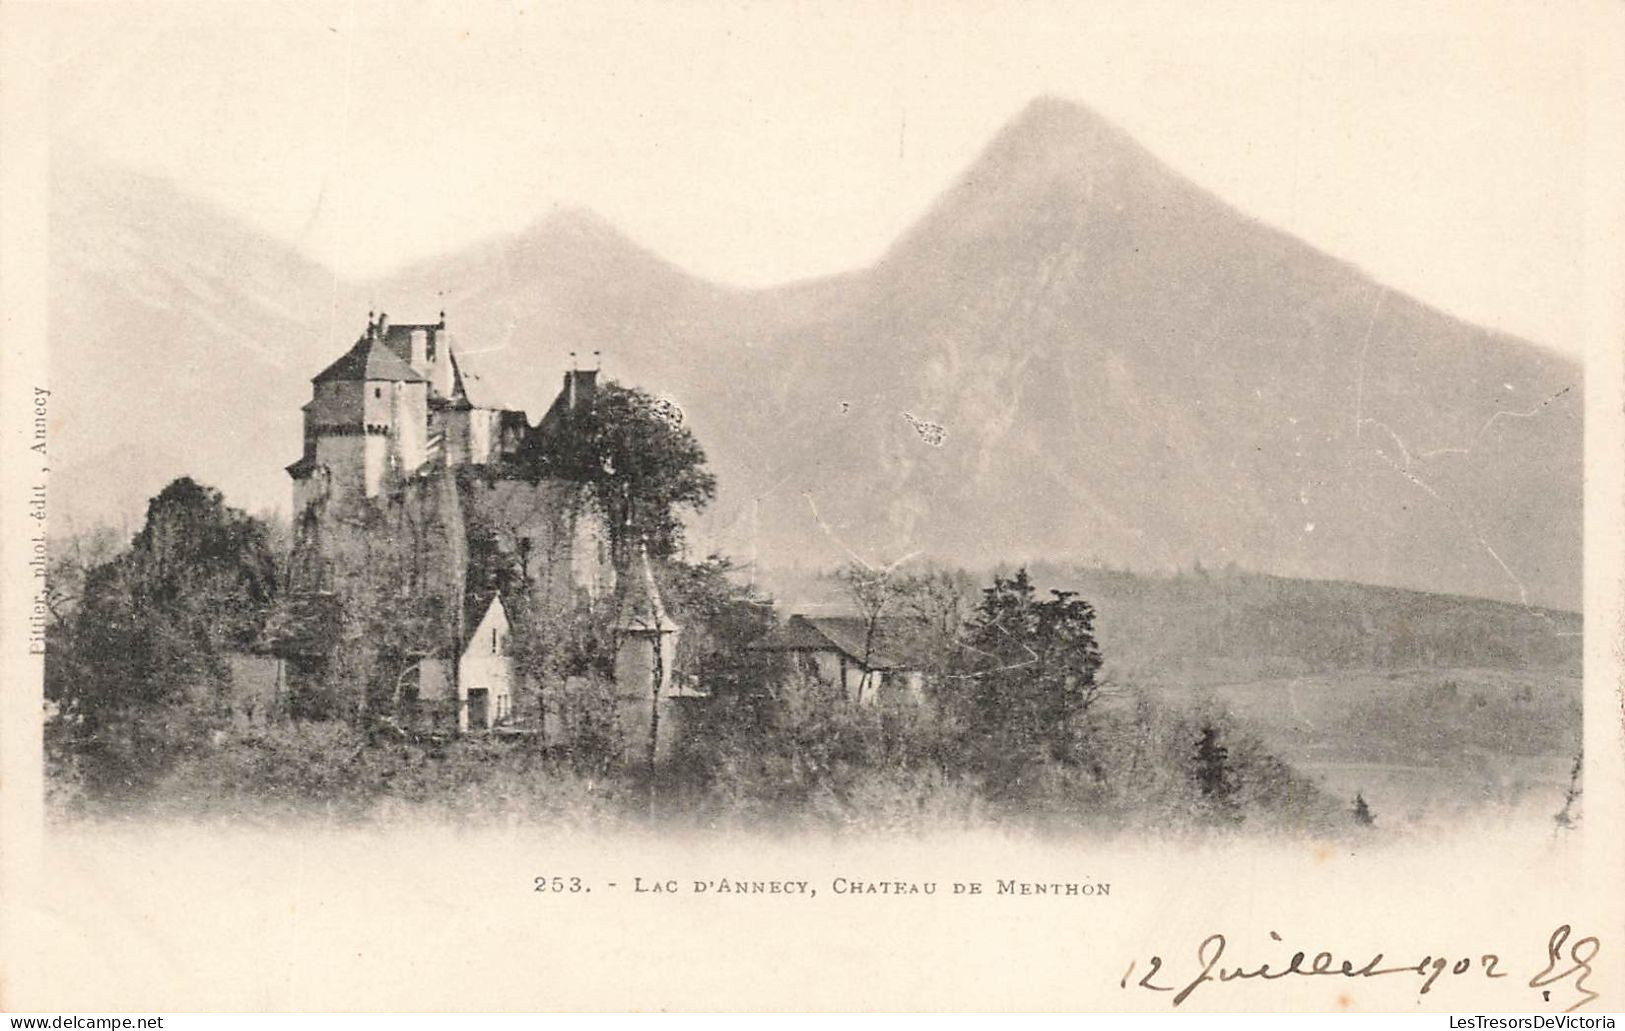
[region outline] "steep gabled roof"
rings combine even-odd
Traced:
[[[360,338],[350,350],[312,379],[313,383],[332,381],[383,381],[428,382],[374,335],[370,334]]]
[[[919,667],[908,660],[903,632],[905,628],[899,621],[887,619],[877,620],[872,640],[868,640],[870,627],[865,619],[855,616],[831,616],[813,617],[795,614],[789,620],[749,646],[754,651],[836,651],[870,669],[910,669]]]
[[[464,599],[465,603],[462,649],[465,653],[475,642],[475,638],[483,623],[493,608],[498,609],[500,621],[508,623],[508,616],[499,591],[488,588],[467,591]]]
[[[476,408],[499,409],[505,407],[495,401],[487,390],[480,376],[471,370],[465,369],[461,356],[453,349],[448,349],[447,356],[451,364],[452,374],[452,397]]]

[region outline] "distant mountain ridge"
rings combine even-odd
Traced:
[[[1188,687],[1350,671],[1485,670],[1548,670],[1563,676],[1581,677],[1583,661],[1582,617],[1576,613],[1497,601],[1346,582],[1277,577],[1234,569],[1188,568],[1172,574],[1147,575],[1120,570],[1039,562],[1027,569],[1040,594],[1065,589],[1089,601],[1096,613],[1095,631],[1106,662],[1106,678],[1119,686],[1160,684]],[[850,593],[829,575],[810,572],[797,576],[768,569],[760,583],[786,611],[822,615],[852,611]],[[971,584],[987,584],[997,570],[968,571]],[[962,603],[969,610],[978,600],[973,591]]]
[[[872,268],[765,290],[732,290],[694,278],[638,246],[590,212],[559,210],[519,233],[419,264],[375,283],[349,284],[156,183],[63,173],[53,199],[53,386],[79,399],[58,431],[68,452],[92,465],[111,420],[94,415],[122,404],[120,441],[188,457],[192,471],[249,508],[287,503],[281,466],[298,451],[298,408],[309,377],[347,345],[373,302],[407,319],[444,306],[462,348],[501,396],[540,415],[572,350],[585,365],[600,351],[607,375],[674,397],[711,456],[723,493],[695,528],[696,545],[770,563],[888,562],[916,552],[967,565],[1042,559],[1092,560],[1156,570],[1203,563],[1579,608],[1582,369],[1551,352],[1447,317],[1242,214],[1183,179],[1113,126],[1075,104],[1046,98],[1029,105]]]

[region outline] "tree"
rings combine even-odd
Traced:
[[[897,616],[891,626],[891,635],[897,647],[919,664],[922,671],[939,680],[954,668],[964,651],[963,634],[979,591],[973,579],[961,570],[950,570],[939,567],[928,567],[911,573],[893,573],[888,582],[896,597],[894,609]]]
[[[1363,793],[1357,793],[1353,806],[1353,817],[1357,825],[1364,827],[1374,826],[1375,818],[1367,802],[1363,797]]]
[[[652,558],[663,559],[679,552],[683,543],[682,510],[702,511],[715,497],[716,479],[705,467],[706,455],[674,406],[641,390],[606,381],[595,390],[590,404],[552,432],[539,435],[518,460],[532,476],[564,478],[592,485],[608,518],[617,568],[625,569],[640,541],[647,543]]]
[[[149,504],[146,522],[124,554],[85,573],[80,603],[75,609],[69,654],[59,655],[58,674],[71,662],[82,679],[64,686],[90,719],[120,712],[128,706],[166,701],[187,682],[207,681],[219,673],[218,661],[226,650],[249,648],[259,634],[277,592],[277,567],[262,523],[224,504],[219,492],[183,477],[166,486]]]
[[[52,625],[60,626],[71,622],[84,595],[87,582],[93,571],[117,558],[125,546],[125,539],[108,527],[97,527],[62,539],[53,539],[50,543],[49,564],[46,577],[48,614]]]
[[[1209,815],[1224,821],[1240,820],[1241,815],[1237,797],[1238,787],[1229,749],[1221,742],[1218,728],[1211,722],[1204,722],[1193,755],[1193,776]]]
[[[834,574],[864,624],[863,654],[859,657],[867,667],[883,639],[888,650],[906,656],[914,668],[939,677],[950,670],[962,650],[961,638],[967,619],[968,599],[976,596],[975,584],[966,573],[929,566],[914,572],[904,571],[899,563],[877,569],[855,559]]]
[[[751,586],[739,583],[733,576],[739,571],[733,560],[714,553],[699,563],[671,559],[657,566],[656,573],[668,611],[682,629],[677,644],[675,663],[677,673],[698,675],[709,691],[727,693],[759,681],[762,659],[745,651],[745,647],[767,633],[773,625],[772,605]]]
[[[47,690],[75,720],[79,741],[100,756],[103,779],[133,782],[164,761],[167,750],[185,746],[198,721],[207,722],[221,714],[227,681],[226,653],[254,647],[277,596],[278,570],[263,523],[224,503],[220,493],[183,476],[165,487],[149,504],[145,524],[124,553],[85,572],[79,600],[61,624],[46,658]]]
[[[1098,693],[1097,675],[1102,660],[1094,635],[1094,609],[1069,591],[1051,591],[1051,598],[1040,601],[1025,568],[1012,577],[996,576],[970,620],[963,636],[965,665],[957,675],[967,686],[962,698],[967,733],[981,742],[984,763],[995,780],[1018,785],[1035,762],[1077,766],[1083,757],[1084,720]]]
[[[418,679],[409,680],[414,690],[408,693],[409,678],[420,677],[424,659],[447,653],[450,628],[446,615],[459,602],[438,592],[419,593],[374,582],[345,596],[339,631],[343,643],[338,654],[349,657],[351,668],[348,672],[355,682],[347,685],[330,684],[334,688],[347,687],[342,714],[360,723],[369,725],[384,717],[393,717],[400,725],[416,714],[415,691]]]
[[[856,696],[860,699],[867,697],[876,686],[872,682],[875,650],[881,638],[882,623],[899,604],[901,581],[893,579],[895,567],[874,568],[855,559],[839,570],[835,576],[856,608],[863,625],[862,654],[858,656],[863,671]]]
[[[208,644],[246,647],[254,640],[277,593],[278,572],[266,525],[242,511],[225,505],[221,493],[183,476],[169,484],[150,502],[145,524],[134,540],[129,553],[135,604],[190,622]]]

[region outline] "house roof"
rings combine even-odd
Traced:
[[[837,651],[870,669],[914,669],[919,664],[908,661],[904,623],[893,619],[876,620],[872,640],[869,634],[869,621],[859,616],[824,616],[816,617],[794,614],[789,620],[749,646],[753,651]]]
[[[451,364],[452,376],[452,397],[461,399],[471,407],[491,409],[503,409],[507,407],[497,399],[494,393],[479,374],[465,367],[462,357],[453,349],[448,347],[447,356]]]
[[[503,620],[507,619],[506,606],[503,605],[500,592],[494,589],[487,588],[467,591],[465,597],[463,636],[462,646],[465,651],[473,641],[485,618],[493,607],[500,609]]]
[[[312,379],[313,383],[332,381],[380,381],[427,382],[425,378],[417,372],[374,335],[369,333],[359,339],[351,349]]]

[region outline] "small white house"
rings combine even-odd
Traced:
[[[455,679],[456,725],[458,733],[489,730],[513,718],[515,689],[518,679],[509,645],[511,629],[507,613],[499,595],[493,594],[485,604],[472,606],[470,612],[480,614],[471,631],[465,636],[463,649],[457,660],[457,675]],[[418,675],[419,701],[433,704],[449,697],[452,692],[446,659],[431,656],[420,661]]]
[[[493,595],[477,625],[467,638],[459,660],[458,681],[458,728],[460,732],[491,728],[513,718],[515,672],[509,649],[510,624],[500,596]]]

